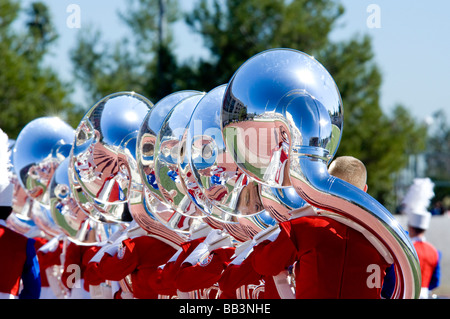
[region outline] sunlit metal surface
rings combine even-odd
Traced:
[[[129,190],[134,187],[138,187],[141,183],[136,164],[136,138],[143,120],[153,105],[148,99],[134,92],[120,92],[106,96],[92,106],[84,116],[76,130],[71,165],[76,180],[86,196],[86,200],[97,207],[101,214],[109,221],[124,222],[124,212]]]
[[[36,201],[33,201],[32,206],[32,218],[35,224],[48,236],[53,237],[63,234],[62,230],[59,227],[55,222],[51,214],[49,205],[44,205]]]
[[[379,244],[378,250],[388,259],[392,258],[396,266],[396,287],[393,298],[417,298],[420,291],[420,270],[416,253],[405,232],[388,211],[373,198],[359,189],[328,174],[327,165],[334,156],[340,142],[343,125],[343,107],[338,89],[331,76],[320,63],[313,58],[301,52],[289,49],[273,49],[261,53],[246,61],[236,72],[228,84],[224,99],[222,113],[222,131],[228,149],[233,155],[234,160],[242,170],[263,184],[274,187],[285,187],[292,186],[301,197],[313,206],[328,210],[330,215],[360,230],[375,243]]]
[[[293,187],[284,187],[282,188],[270,187],[266,185],[261,185],[261,200],[265,208],[270,214],[277,222],[282,222],[288,220],[291,216],[290,212],[295,209],[299,209],[309,204],[302,198],[298,194]]]
[[[153,196],[144,196],[143,192],[148,190],[139,190],[133,189],[130,193],[129,208],[134,220],[140,227],[147,231],[149,236],[160,239],[173,246],[180,246],[182,242],[188,240],[190,222],[186,227],[181,226],[185,223],[181,220],[186,217],[180,214],[174,214],[173,210],[166,206],[160,201]],[[167,208],[167,214],[160,216],[159,220],[154,216],[152,210],[156,210],[155,206],[158,206],[159,213],[163,214],[163,207]],[[153,201],[148,204],[148,200]],[[163,224],[160,219],[164,220]]]
[[[199,91],[186,90],[173,93],[164,98],[155,104],[153,108],[149,111],[140,128],[138,136],[137,151],[137,155],[138,169],[140,173],[143,184],[150,192],[160,200],[164,199],[157,185],[154,168],[155,160],[155,146],[157,137],[161,129],[163,122],[170,112],[178,103],[186,98],[202,93]]]
[[[169,203],[166,200],[157,181],[155,168],[157,153],[155,149],[157,140],[165,120],[177,104],[187,99],[204,94],[199,91],[186,90],[173,93],[159,101],[151,110],[147,115],[142,124],[138,135],[137,152],[137,164],[143,186],[141,190],[136,189],[134,193],[135,199],[133,199],[134,205],[130,205],[130,210],[134,218],[140,226],[148,231],[156,227],[155,220],[168,228],[170,236],[172,231],[176,232],[178,236],[186,239],[189,234],[190,229],[198,218],[194,215],[191,217],[186,214],[181,214]],[[198,210],[195,212],[198,217]]]
[[[295,154],[302,154],[302,146],[308,146],[318,152],[321,157],[328,161],[334,156],[341,137],[343,122],[343,106],[336,84],[325,68],[313,58],[301,52],[289,49],[275,49],[262,52],[245,62],[236,72],[230,81],[225,95],[222,112],[222,129],[229,151],[232,152],[238,166],[257,180],[270,186],[289,186],[287,158],[290,151]],[[319,103],[324,107],[316,107]]]
[[[270,218],[257,218],[257,214],[265,214],[260,195],[260,185],[245,174],[239,169],[228,152],[223,141],[220,126],[220,111],[226,85],[222,85],[208,92],[197,104],[193,112],[186,131],[182,136],[180,156],[178,164],[179,176],[191,200],[198,206],[212,219],[218,220],[233,237],[242,239],[256,233],[268,226],[262,221],[270,222]],[[245,227],[238,227],[243,220]]]

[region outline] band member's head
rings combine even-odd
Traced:
[[[329,174],[339,178],[357,187],[366,192],[368,187],[367,184],[367,171],[365,165],[358,159],[354,157],[350,156],[342,156],[334,159],[328,168]]]

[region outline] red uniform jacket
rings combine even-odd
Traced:
[[[430,243],[422,241],[414,241],[413,244],[416,250],[419,260],[421,272],[422,279],[422,283],[421,287],[429,288],[430,284],[433,274],[438,264],[439,260],[439,254],[436,248],[431,245]]]
[[[149,278],[149,284],[158,294],[163,295],[176,295],[177,291],[176,283],[175,281],[176,275],[182,263],[200,243],[204,241],[205,237],[201,237],[187,242],[182,243],[180,249],[178,250],[176,258],[172,258],[175,260],[170,260],[165,264],[163,268],[158,268],[156,272]]]
[[[166,263],[176,251],[173,247],[155,238],[147,236],[138,237],[124,240],[121,247],[116,255],[112,256],[106,252],[98,264],[98,270],[106,279],[114,281],[119,281],[131,273],[132,286],[134,297],[140,299],[157,299],[158,293],[149,286],[149,278],[157,271],[157,267]]]
[[[60,240],[59,246],[53,251],[44,252],[38,250],[48,242],[47,238],[37,237],[33,239],[37,240],[36,241],[35,246],[38,258],[39,266],[40,264],[41,286],[44,287],[49,287],[47,276],[45,270],[50,267],[56,265],[60,265],[61,263],[60,256],[62,252],[63,244]]]
[[[71,289],[71,284],[73,284],[74,280],[68,277],[75,275],[75,272],[73,268],[68,266],[75,265],[79,266],[80,274],[80,279],[84,280],[84,290],[89,292],[89,286],[90,282],[84,279],[86,267],[92,258],[98,251],[101,247],[93,245],[78,245],[72,242],[68,245],[66,253],[63,273],[61,277],[62,282],[67,288]]]
[[[296,298],[324,299],[351,298],[375,299],[379,298],[386,270],[389,266],[384,259],[362,234],[330,218],[322,216],[307,216],[284,222],[280,224],[281,231],[276,239],[272,242],[267,240],[256,246],[252,255],[252,262],[255,269],[258,273],[269,276],[277,275],[295,262],[296,288]],[[379,285],[368,285],[368,279],[373,273],[369,271],[369,266],[379,268]]]
[[[222,292],[221,299],[232,299],[237,298],[236,290],[242,286],[245,288],[250,285],[259,286],[262,279],[264,282],[264,293],[259,295],[259,299],[280,299],[280,297],[277,290],[272,276],[263,276],[255,271],[252,264],[252,259],[251,254],[240,264],[235,264],[231,263],[224,271],[218,283]],[[243,296],[249,299],[251,299],[251,296]]]
[[[0,225],[0,254],[1,258],[0,267],[0,292],[8,293],[18,297],[22,273],[26,260],[26,250],[28,238],[4,226]]]
[[[205,251],[205,254],[199,258],[199,259],[194,265],[187,262],[183,262],[176,276],[176,283],[177,289],[183,292],[188,292],[211,287],[219,281],[222,273],[231,261],[231,257],[233,256],[235,249],[234,247],[230,247],[226,248],[222,248],[216,249],[211,252]]]

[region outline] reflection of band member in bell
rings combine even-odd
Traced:
[[[146,173],[147,183],[156,190],[159,190],[158,183],[157,185],[156,178],[154,170],[152,170],[148,173]]]
[[[95,197],[105,201],[111,202],[124,200],[123,188],[127,186],[129,180],[129,173],[125,164],[127,161],[122,154],[118,154],[103,145],[99,140],[99,132],[95,130],[97,138],[95,144],[91,144],[85,152],[77,156],[75,167],[83,181],[85,186],[91,193]],[[123,170],[121,166],[125,166]]]
[[[288,186],[289,184],[288,178],[285,178],[289,173],[288,157],[289,147],[289,139],[287,131],[285,130],[283,126],[279,126],[279,131],[275,129],[274,135],[277,143],[277,147],[273,150],[270,163],[267,169],[267,174],[271,174],[271,177],[276,184],[283,186]]]
[[[261,199],[259,189],[259,184],[255,182],[248,182],[247,176],[244,176],[242,183],[243,186],[238,196],[236,208],[236,212],[244,216],[249,215],[253,215],[264,210]]]
[[[222,200],[228,193],[228,188],[227,190],[226,186],[220,185],[212,185],[210,188],[206,189],[205,190],[205,194],[208,199],[218,202],[222,201]]]
[[[56,169],[57,165],[52,162],[46,163],[31,166],[28,173],[29,177],[31,178],[30,183],[33,187],[29,192],[30,196],[35,199],[40,198],[48,187],[51,180],[51,177]]]

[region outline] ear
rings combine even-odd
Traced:
[[[366,192],[367,192],[368,188],[368,187],[367,183],[364,187],[363,191]]]

